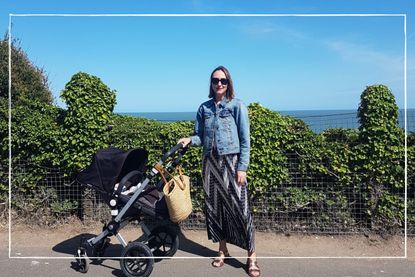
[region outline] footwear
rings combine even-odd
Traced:
[[[255,260],[251,259],[253,258],[249,258],[247,259],[246,268],[247,272],[250,277],[259,277],[261,275],[261,271],[255,258]]]
[[[211,264],[213,265],[211,266],[218,268],[218,267],[222,267],[224,264],[225,257],[229,257],[229,253],[226,249],[225,253],[224,251],[219,251],[218,253],[218,257],[214,258],[214,259]]]

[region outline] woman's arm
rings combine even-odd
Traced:
[[[237,167],[237,171],[247,171],[249,165],[250,145],[250,126],[248,114],[248,111],[245,105],[241,102],[239,102],[235,114],[235,121],[237,126],[239,138],[240,146],[240,155]]]
[[[194,131],[194,135],[190,137],[192,145],[199,146],[201,146],[203,142],[204,123],[203,114],[203,106],[201,105],[198,110],[197,112],[195,126]]]
[[[182,143],[185,148],[189,143],[190,143],[195,146],[201,146],[203,142],[204,121],[203,118],[203,108],[204,107],[200,106],[197,112],[195,126],[194,131],[194,135],[190,137],[186,138],[183,138],[179,139],[178,143]]]

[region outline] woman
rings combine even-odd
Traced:
[[[227,242],[238,246],[248,251],[247,270],[248,276],[257,277],[261,275],[256,259],[253,221],[249,208],[247,191],[246,172],[248,168],[250,148],[249,120],[246,106],[238,99],[234,98],[233,83],[229,72],[224,66],[219,66],[211,72],[209,95],[211,99],[201,104],[197,113],[195,128],[195,135],[187,138],[182,138],[178,141],[185,147],[189,144],[197,146],[203,146],[203,185],[205,193],[205,206],[208,238],[219,243],[218,257],[214,259],[211,266],[218,267],[224,266],[224,258],[229,256],[226,244]]]

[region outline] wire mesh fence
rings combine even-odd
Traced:
[[[289,169],[289,181],[276,184],[269,184],[267,192],[251,199],[251,208],[253,212],[256,229],[290,233],[344,234],[366,232],[370,229],[367,219],[367,206],[360,190],[352,189],[357,185],[352,182],[346,186],[331,176],[323,175],[311,172],[302,172],[298,171],[299,156],[289,155],[284,166]],[[86,224],[93,222],[106,222],[111,219],[110,210],[99,193],[91,189],[83,187],[75,181],[73,177],[66,176],[62,170],[55,168],[38,167],[26,161],[14,161],[11,181],[11,199],[13,208],[12,223],[30,221],[45,224],[52,224],[56,222],[65,222],[68,218],[75,216],[79,218]],[[301,118],[316,132],[320,132],[329,128],[356,128],[356,113],[306,117]],[[205,229],[204,213],[199,211],[194,213],[180,226],[191,229]],[[415,118],[414,113],[409,113],[407,120],[407,131],[415,130]],[[414,180],[408,180],[408,201],[415,199]],[[22,182],[30,182],[34,184],[30,191],[22,191],[18,189]],[[400,199],[399,207],[404,207],[405,193],[401,190],[393,193]],[[415,235],[415,225],[411,220],[408,224],[408,234]],[[199,190],[203,187],[201,183],[195,182],[191,185]],[[0,171],[4,172],[8,171],[7,165],[1,165]],[[408,209],[408,216],[414,217],[414,211]],[[153,147],[161,154],[164,147]],[[404,225],[400,224],[398,232],[403,232]],[[350,180],[357,180],[356,176],[351,176]],[[192,178],[193,181],[201,178]]]
[[[341,186],[331,178],[290,171],[291,182],[269,185],[269,191],[261,197],[255,197],[251,199],[251,209],[254,214],[254,222],[257,230],[291,233],[344,234],[370,232],[370,228],[367,224],[367,217],[365,203],[359,193],[347,187]],[[101,222],[108,222],[111,218],[109,206],[104,202],[100,193],[89,188],[84,187],[65,176],[59,169],[41,168],[44,178],[38,181],[37,186],[29,193],[14,190],[18,183],[25,180],[33,168],[30,164],[20,162],[17,170],[12,172],[12,204],[16,211],[12,218],[12,223],[26,222],[43,224],[64,223],[72,216],[78,217],[86,224]],[[205,229],[205,218],[203,212],[194,212],[186,221],[180,224],[183,228],[192,229]],[[287,167],[296,168],[293,164],[298,161],[294,157],[287,160]],[[415,234],[415,228],[410,223],[408,226],[409,234]],[[202,184],[192,183],[193,187],[202,190]],[[404,202],[404,193],[396,194]],[[399,230],[403,233],[403,224]],[[414,195],[408,197],[414,199]]]

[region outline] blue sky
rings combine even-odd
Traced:
[[[404,16],[349,16],[318,16],[237,17],[233,16],[181,17],[80,17],[12,16],[12,37],[19,39],[22,47],[35,64],[46,70],[57,105],[64,106],[59,97],[60,93],[73,74],[82,71],[99,77],[112,89],[117,90],[116,112],[158,112],[195,111],[200,103],[207,99],[210,71],[218,65],[224,65],[231,71],[235,84],[237,97],[246,103],[257,102],[274,110],[314,110],[357,109],[361,93],[368,85],[384,83],[393,91],[399,107],[404,108]],[[120,4],[115,1],[45,1],[7,1],[0,2],[0,26],[4,34],[8,29],[9,13],[18,14],[199,14],[318,14],[406,14],[407,26],[407,108],[415,108],[415,60],[415,1],[368,1],[362,0],[332,1],[124,1]]]

